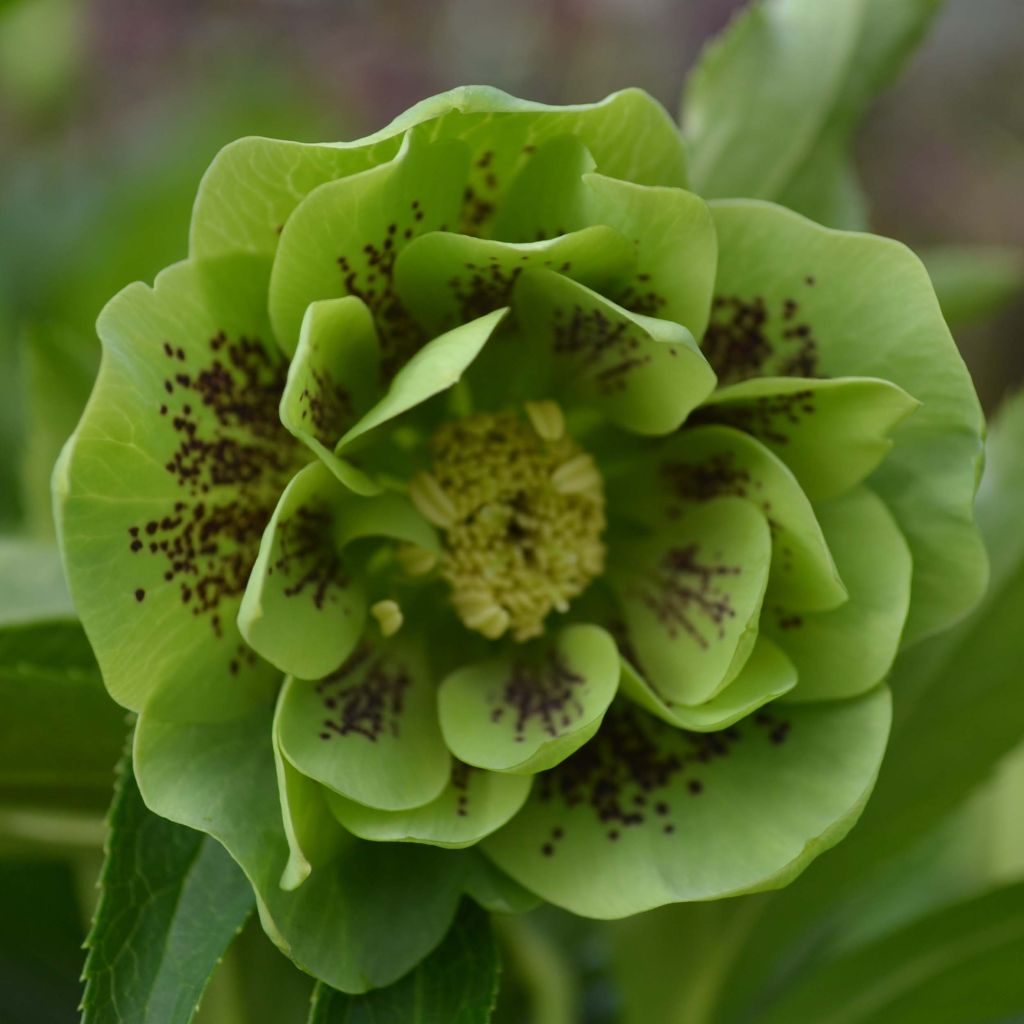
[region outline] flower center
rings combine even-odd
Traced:
[[[494,640],[509,630],[516,641],[523,641],[542,633],[544,620],[552,609],[563,612],[603,569],[605,552],[601,537],[605,527],[603,480],[591,456],[566,434],[561,410],[551,401],[526,404],[527,419],[515,412],[475,414],[443,424],[430,439],[431,472],[417,474],[410,483],[410,496],[425,517],[444,531],[444,550],[438,567],[452,589],[452,604],[465,625]]]

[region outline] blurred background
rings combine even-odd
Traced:
[[[99,351],[92,328],[100,307],[121,287],[185,255],[190,205],[202,172],[221,145],[243,134],[278,135],[307,141],[353,138],[374,130],[418,99],[458,84],[487,82],[523,97],[557,103],[592,101],[628,84],[644,87],[675,113],[686,74],[704,43],[743,5],[737,0],[186,0],[0,0],[0,528],[13,526],[45,539],[51,532],[48,491],[49,468],[85,397]],[[964,284],[976,267],[981,288],[964,288],[954,331],[989,412],[1024,379],[1024,269],[1020,254],[1024,241],[1024,4],[1019,0],[950,0],[904,76],[873,110],[857,145],[857,162],[870,201],[873,228],[925,252],[934,275]],[[74,1020],[83,921],[75,919],[76,892],[87,908],[99,860],[92,853],[72,871],[65,862],[19,864],[16,849],[0,874],[2,917],[19,925],[0,929],[0,1023]],[[112,762],[122,726],[118,718],[100,755],[97,762]],[[974,245],[968,267],[954,245]],[[105,773],[95,813],[108,797]],[[53,396],[33,404],[26,394]]]

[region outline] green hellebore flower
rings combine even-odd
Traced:
[[[219,154],[199,190],[188,260],[116,296],[99,317],[105,357],[91,402],[55,473],[57,513],[70,585],[113,698],[138,713],[135,766],[145,800],[159,813],[216,835],[251,877],[267,931],[306,969],[345,990],[391,982],[439,941],[464,890],[490,908],[517,909],[539,897],[587,917],[614,918],[675,901],[700,900],[783,885],[852,826],[870,791],[885,747],[891,708],[883,681],[901,643],[950,624],[984,588],[985,562],[971,519],[984,427],[976,397],[919,261],[896,242],[826,229],[764,201],[705,202],[688,191],[678,129],[646,94],[627,90],[593,106],[551,108],[468,87],[422,102],[380,133],[354,143],[320,146],[244,138]]]

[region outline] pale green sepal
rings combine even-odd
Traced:
[[[678,188],[647,187],[594,173],[583,176],[586,188],[584,209],[587,222],[607,225],[635,242],[636,266],[633,279],[622,289],[609,294],[618,302],[636,311],[675,321],[687,328],[695,338],[701,338],[707,325],[714,287],[718,246],[714,222],[707,206],[699,196]]]
[[[238,613],[238,626],[250,647],[285,673],[304,679],[318,679],[339,667],[356,646],[366,624],[366,600],[361,576],[367,558],[353,559],[343,549],[352,541],[371,537],[392,538],[434,551],[440,549],[436,533],[404,495],[386,494],[364,498],[352,494],[318,461],[303,468],[288,484],[267,527]]]
[[[921,404],[899,387],[885,380],[848,377],[824,380],[793,377],[759,377],[722,387],[709,398],[703,417],[729,424],[751,434],[787,464],[811,500],[825,500],[844,493],[861,482],[882,463],[894,445],[891,436],[899,424],[918,409]]]
[[[454,386],[478,356],[508,312],[507,308],[496,310],[455,328],[428,342],[397,372],[384,397],[344,434],[336,446],[335,454],[341,455],[351,450],[357,441],[363,441],[370,432]]]
[[[330,459],[334,446],[347,429],[373,404],[380,382],[380,350],[371,312],[363,301],[353,296],[312,303],[304,314],[298,345],[289,367],[287,380],[280,404],[280,420],[289,431],[323,459]]]
[[[738,676],[720,693],[703,704],[689,705],[666,702],[632,665],[624,660],[621,681],[621,690],[641,706],[671,725],[695,732],[711,732],[726,728],[770,702],[792,691],[797,684],[797,670],[793,663],[779,647],[762,634],[758,636],[752,652]]]
[[[744,432],[725,426],[694,426],[668,439],[656,449],[657,462],[645,465],[639,459],[637,469],[619,485],[623,500],[629,500],[638,512],[672,522],[685,508],[726,494],[744,498],[763,510],[772,532],[772,563],[766,602],[778,600],[792,607],[820,610],[839,606],[848,596],[808,497],[786,464],[769,449]]]
[[[133,283],[106,305],[97,325],[105,350],[98,380],[78,428],[66,446],[54,475],[55,515],[69,586],[112,697],[134,711],[151,706],[167,719],[228,717],[269,699],[278,674],[253,659],[233,624],[263,529],[287,480],[300,464],[299,449],[277,419],[277,397],[287,369],[272,345],[265,311],[266,263],[257,259],[180,263],[160,273],[153,287]]]
[[[605,225],[593,225],[546,240],[513,243],[444,232],[428,233],[411,244],[400,254],[395,266],[395,286],[402,301],[429,333],[443,330],[510,303],[515,284],[522,273],[534,269],[549,269],[601,290],[627,280],[635,264],[632,246],[627,238]]]
[[[762,511],[745,499],[726,496],[692,507],[652,537],[622,545],[616,553],[608,575],[619,599],[638,667],[668,701],[697,705],[711,699],[737,676],[753,649],[772,556],[770,528]]]
[[[898,650],[911,599],[912,561],[908,546],[885,503],[863,486],[846,495],[817,506],[817,513],[850,595],[848,603],[837,609],[819,613],[805,613],[778,607],[766,608],[761,626],[782,646],[798,668],[800,682],[786,700],[806,701],[848,698],[866,691],[886,677]]]
[[[581,916],[602,919],[620,918],[669,903],[714,899],[786,885],[816,856],[840,840],[856,821],[874,784],[888,736],[891,714],[889,691],[881,688],[849,701],[764,709],[722,732],[698,734],[677,729],[628,704],[611,709],[596,739],[573,758],[539,778],[524,808],[510,823],[483,842],[484,851],[509,875],[550,902]]]
[[[386,811],[364,806],[325,790],[330,810],[345,829],[362,839],[374,841],[423,843],[450,849],[463,848],[474,844],[503,825],[517,813],[527,798],[532,782],[531,776],[486,771],[456,762],[448,785],[435,800],[422,806],[403,811]]]
[[[441,729],[449,749],[462,762],[495,772],[530,773],[546,770],[566,758],[594,734],[616,692],[620,670],[618,654],[613,640],[603,629],[589,624],[564,627],[553,644],[538,644],[521,655],[514,652],[459,669],[444,680],[437,694]]]
[[[920,402],[922,406],[893,432],[894,447],[869,482],[887,503],[909,544],[914,560],[913,598],[905,634],[905,643],[948,626],[975,604],[987,584],[987,559],[973,520],[973,501],[982,462],[984,418],[968,373],[945,324],[927,274],[919,260],[900,243],[871,236],[829,230],[772,204],[743,201],[711,203],[720,243],[718,294],[751,302],[761,296],[770,324],[805,326],[815,344],[816,372],[831,377],[856,376],[889,380]],[[798,303],[790,321],[785,320],[787,298]]]
[[[290,891],[296,889],[307,879],[314,868],[321,868],[332,860],[343,844],[343,832],[331,814],[324,795],[327,791],[317,783],[298,772],[281,753],[278,735],[280,713],[276,711],[273,726],[274,761],[283,826],[289,852],[288,860],[280,879],[280,888]]]
[[[306,679],[318,678],[337,668],[354,649],[363,631],[366,618],[366,599],[361,584],[353,578],[352,566],[347,564],[335,535],[347,493],[318,461],[302,469],[286,487],[267,527],[238,612],[238,628],[251,648],[282,671]]]
[[[428,121],[432,136],[467,140],[484,187],[482,198],[491,202],[506,185],[505,179],[547,139],[574,134],[591,150],[602,173],[651,185],[686,186],[685,157],[680,133],[663,107],[640,89],[625,89],[595,104],[554,106],[518,99],[489,86],[463,86],[419,102],[375,134],[347,143],[308,144],[254,137],[234,141],[218,154],[203,179],[192,218],[190,253],[205,257],[244,252],[273,255],[281,231],[298,203],[321,184],[361,172],[393,158],[407,130]],[[492,155],[479,167],[487,152]]]
[[[269,706],[243,718],[220,723],[170,724],[143,713],[135,730],[134,763],[140,790],[149,809],[175,822],[207,832],[220,841],[247,874],[257,893],[260,917],[268,934],[300,968],[341,991],[358,992],[390,984],[417,964],[442,938],[453,919],[466,869],[463,854],[426,847],[370,844],[345,836],[335,860],[315,869],[298,889],[288,892],[279,886],[289,855],[278,804],[272,741],[272,714]]]
[[[715,387],[715,376],[689,332],[676,322],[633,313],[570,278],[548,270],[530,270],[521,276],[515,287],[515,309],[534,374],[541,378],[544,367],[550,367],[551,386],[557,396],[598,407],[611,421],[628,430],[647,435],[667,434],[677,429]]]
[[[410,240],[424,233],[455,226],[468,171],[469,153],[465,145],[454,140],[429,142],[421,131],[407,134],[395,159],[386,164],[320,186],[303,199],[285,224],[274,261],[269,290],[269,314],[278,342],[290,355],[297,347],[303,315],[311,302],[350,295],[363,299],[371,310],[382,334],[382,361],[393,372],[421,342],[412,325],[406,322],[394,291],[392,278],[395,258]]]
[[[488,858],[477,850],[471,850],[466,853],[467,864],[465,882],[465,892],[483,908],[494,913],[516,914],[535,909],[542,901],[538,896],[516,882],[503,872]]]
[[[282,689],[279,734],[283,754],[301,772],[351,800],[384,810],[404,810],[434,801],[448,783],[451,762],[437,723],[436,693],[429,666],[419,642],[401,633],[389,640],[365,641],[339,670],[317,682],[290,678]]]

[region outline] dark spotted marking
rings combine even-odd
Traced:
[[[640,342],[630,325],[624,320],[614,321],[600,309],[585,310],[576,305],[567,320],[562,309],[555,310],[554,339],[554,351],[557,356],[574,359],[580,372],[590,374],[602,394],[609,395],[625,391],[630,373],[650,362],[651,356],[640,351]]]
[[[714,298],[711,320],[702,343],[702,349],[722,385],[734,383],[759,376],[821,377],[818,366],[819,343],[809,323],[798,321],[799,303],[793,298],[785,298],[778,310],[771,310],[763,296],[749,298],[719,295]]]
[[[359,267],[353,256],[341,255],[337,259],[347,293],[361,299],[371,311],[380,338],[382,374],[385,382],[389,381],[401,366],[429,339],[401,302],[394,287],[394,268],[398,253],[405,244],[421,232],[424,213],[419,200],[413,200],[407,213],[388,225],[384,238],[364,243],[361,254],[367,266]]]
[[[627,287],[615,294],[615,302],[634,313],[651,316],[659,316],[661,311],[666,304],[666,298],[650,286],[651,276],[647,273],[639,273]]]
[[[381,735],[398,736],[400,720],[404,707],[405,693],[412,681],[401,664],[375,653],[369,646],[363,646],[350,656],[340,668],[320,681],[315,687],[329,716],[322,721],[321,740],[358,735],[375,743]]]
[[[309,369],[311,378],[300,394],[298,400],[301,408],[300,419],[309,425],[311,432],[325,447],[332,448],[354,419],[353,403],[349,392],[337,382],[326,368],[317,368],[311,365]]]
[[[815,393],[808,389],[786,394],[765,395],[740,401],[705,405],[696,411],[690,421],[695,424],[706,423],[723,424],[737,428],[760,440],[781,445],[788,444],[792,428],[799,427],[806,417],[813,415],[816,410]]]
[[[331,534],[333,519],[325,503],[303,505],[277,524],[278,555],[267,573],[277,572],[292,580],[283,588],[283,594],[289,598],[307,594],[317,609],[322,609],[327,602],[337,603],[337,592],[348,585],[349,578],[341,558],[335,547]]]
[[[555,651],[551,650],[544,661],[537,664],[515,663],[502,689],[493,699],[496,705],[491,712],[491,721],[496,723],[502,721],[507,710],[515,714],[514,732],[516,741],[523,742],[527,725],[536,721],[551,738],[561,735],[585,712],[575,692],[585,683],[584,677],[573,671]]]
[[[456,807],[456,816],[463,817],[468,816],[469,794],[468,796],[469,781],[475,769],[471,766],[457,760],[453,766],[451,777],[451,783],[457,794]]]
[[[657,618],[672,640],[685,631],[703,650],[710,646],[710,641],[698,623],[703,620],[719,638],[723,637],[725,622],[736,615],[730,595],[718,585],[723,578],[739,576],[741,567],[717,562],[708,563],[699,560],[699,544],[693,543],[684,547],[669,549],[636,590],[636,595]]]
[[[673,812],[669,798],[686,775],[685,792],[690,796],[699,796],[704,784],[693,776],[700,766],[728,756],[732,747],[742,738],[736,726],[716,733],[693,733],[675,729],[626,702],[614,704],[596,737],[555,768],[537,776],[537,795],[543,803],[561,802],[569,811],[579,807],[589,808],[599,821],[608,827],[607,838],[616,843],[626,831],[652,819],[661,821],[662,831],[668,834],[676,830],[673,822],[664,820]],[[557,842],[565,837],[567,827],[559,824],[539,850],[545,856],[555,855]]]
[[[161,514],[128,528],[130,552],[155,557],[163,566],[163,582],[178,582],[181,602],[196,616],[206,616],[215,635],[223,634],[219,606],[242,595],[255,560],[260,539],[282,488],[298,464],[298,447],[279,422],[278,408],[286,373],[285,364],[273,357],[258,339],[241,336],[232,341],[223,330],[209,340],[207,353],[194,369],[188,370],[186,352],[164,341],[162,351],[173,366],[163,383],[169,401],[159,406],[160,414],[167,418],[177,440],[164,466],[177,483],[181,495]],[[141,588],[133,593],[138,601]]]
[[[773,745],[780,746],[786,742],[792,727],[791,722],[766,709],[760,709],[753,717],[754,725],[765,731],[769,740]]]

